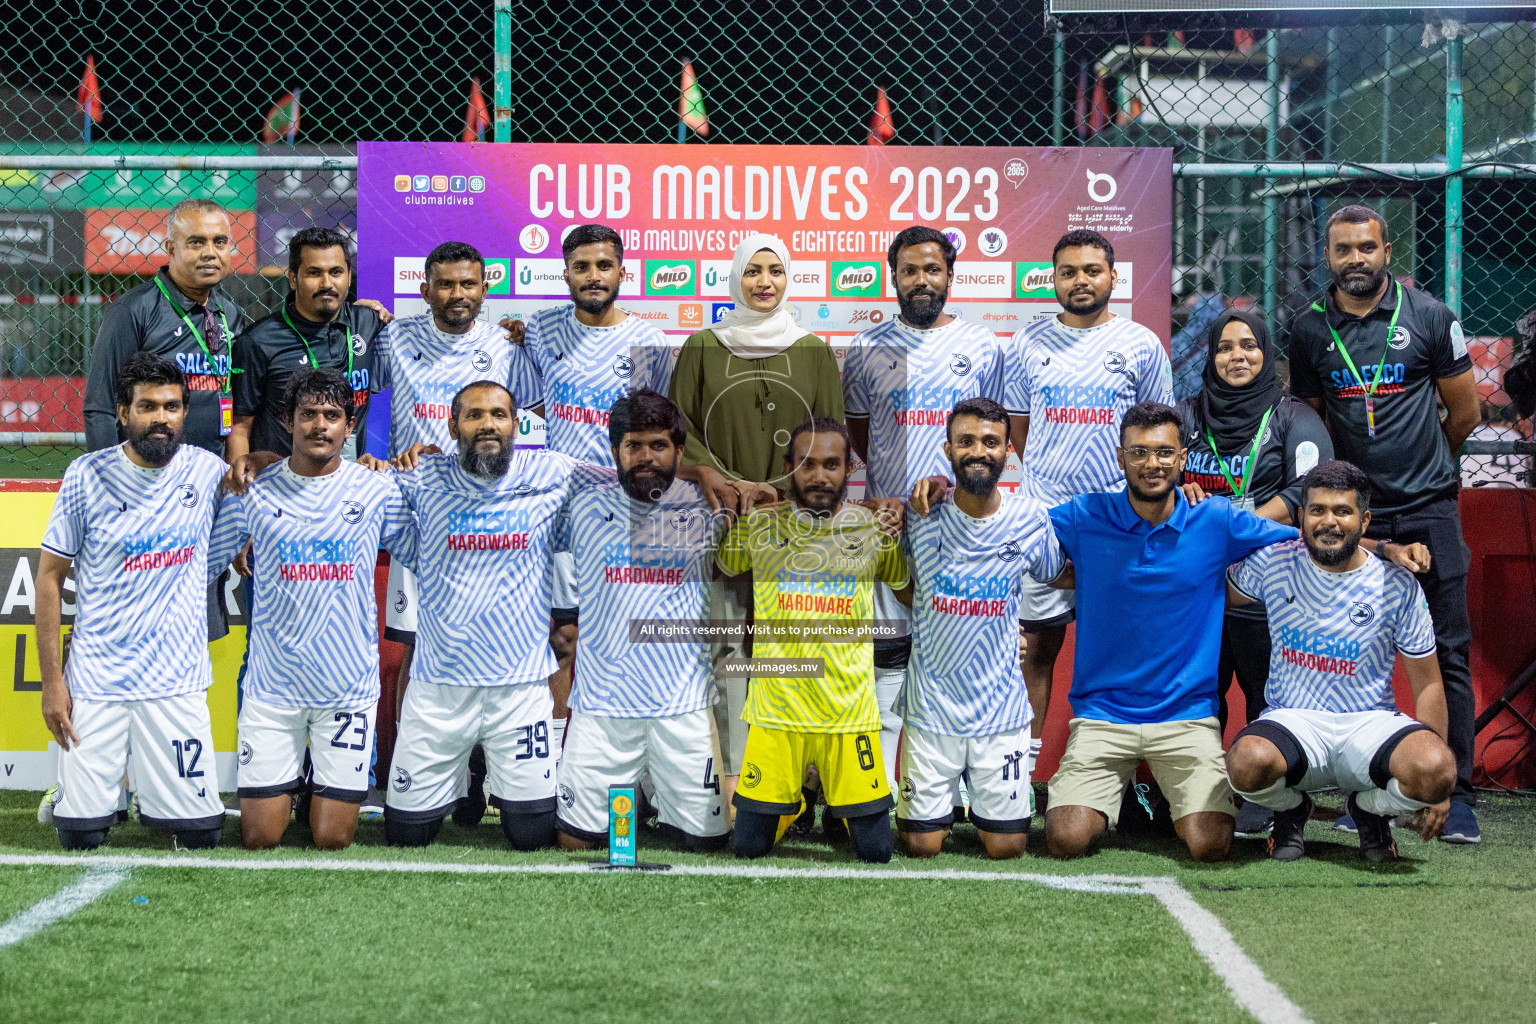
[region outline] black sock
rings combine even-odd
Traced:
[[[742,809],[738,807],[735,820],[733,844],[736,857],[752,859],[765,856],[774,848],[780,816]]]
[[[179,830],[172,833],[181,847],[188,849],[211,849],[220,845],[222,834],[222,828],[214,828],[198,830]]]
[[[891,860],[894,842],[889,823],[888,812],[883,811],[878,813],[845,819],[855,852],[860,860],[873,863],[887,863]]]
[[[441,818],[430,821],[403,821],[392,815],[386,805],[385,812],[385,830],[386,842],[391,845],[407,847],[424,847],[434,840],[442,828],[443,822]]]
[[[556,810],[533,813],[510,813],[503,809],[501,815],[501,825],[504,836],[513,848],[520,851],[531,851],[551,847],[556,844]]]
[[[109,829],[103,828],[92,830],[59,829],[58,833],[61,847],[66,850],[93,850],[99,847],[105,841]]]

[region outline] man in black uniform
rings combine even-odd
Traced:
[[[235,364],[240,370],[234,385],[234,424],[227,451],[230,462],[250,451],[269,451],[285,456],[291,453],[291,439],[284,427],[284,394],[294,374],[307,367],[336,369],[346,373],[354,392],[356,427],[343,450],[343,458],[354,459],[364,449],[368,401],[373,382],[374,340],[384,323],[374,308],[346,301],[353,281],[352,254],[347,237],[332,228],[308,227],[296,233],[290,243],[288,277],[291,292],[282,309],[257,321],[235,339]]]
[[[1443,836],[1447,842],[1474,843],[1481,839],[1473,807],[1474,698],[1469,667],[1470,631],[1466,593],[1469,554],[1462,537],[1457,500],[1459,482],[1455,454],[1482,417],[1463,328],[1448,307],[1422,291],[1399,284],[1387,272],[1392,250],[1385,220],[1364,206],[1348,206],[1335,213],[1326,225],[1326,253],[1333,284],[1325,296],[1291,321],[1288,346],[1292,393],[1325,415],[1338,457],[1361,467],[1369,475],[1376,498],[1367,537],[1404,543],[1422,542],[1431,550],[1431,569],[1417,575],[1431,610],[1448,712],[1448,743],[1457,761],[1457,782]],[[1448,412],[1442,422],[1436,400],[1437,396]]]

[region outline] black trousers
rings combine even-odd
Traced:
[[[1437,638],[1437,659],[1442,677],[1448,713],[1448,743],[1457,763],[1457,781],[1451,799],[1471,806],[1477,801],[1472,782],[1475,730],[1475,702],[1470,671],[1471,634],[1465,582],[1470,565],[1470,552],[1464,542],[1457,500],[1447,497],[1413,513],[1374,516],[1366,536],[1401,543],[1423,543],[1429,548],[1433,562],[1430,571],[1416,576],[1425,594]]]
[[[1247,722],[1254,722],[1267,707],[1264,692],[1268,677],[1271,642],[1267,619],[1242,617],[1228,613],[1224,618],[1217,677],[1219,701],[1218,716],[1224,734],[1228,719],[1227,691],[1235,675],[1247,705]]]

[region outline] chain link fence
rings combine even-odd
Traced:
[[[1045,28],[1037,6],[1002,0],[718,4],[689,0],[626,1],[576,9],[554,0],[504,0],[446,8],[266,0],[241,6],[182,0],[150,5],[0,1],[11,34],[0,86],[0,476],[57,476],[78,449],[80,393],[102,307],[163,263],[164,212],[179,199],[207,195],[231,209],[239,251],[225,292],[256,316],[283,301],[287,239],[309,223],[355,230],[355,141],[478,137],[515,142],[677,142],[772,144],[866,144],[882,90],[895,145],[1174,147],[1174,356],[1181,396],[1198,386],[1203,330],[1228,303],[1263,308],[1278,327],[1326,284],[1317,228],[1341,204],[1368,202],[1393,225],[1395,271],[1460,308],[1488,416],[1463,464],[1466,481],[1513,483],[1526,467],[1510,442],[1530,437],[1502,389],[1504,372],[1524,346],[1517,321],[1536,305],[1536,266],[1522,243],[1536,234],[1536,33],[1530,23],[1357,25],[1268,31],[1192,18],[1187,32]],[[680,76],[692,67],[708,135],[679,125]]]

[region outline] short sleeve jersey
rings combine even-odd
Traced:
[[[315,477],[299,476],[285,460],[264,470],[243,495],[225,494],[211,544],[210,576],[226,567],[250,538],[254,579],[248,662],[243,693],[267,703],[290,708],[347,707],[377,701],[380,689],[374,569],[380,547],[410,563],[414,532],[411,513],[392,477],[344,460],[333,473]]]
[[[547,448],[598,466],[614,465],[608,431],[609,413],[615,400],[643,387],[666,395],[674,365],[664,334],[652,323],[631,315],[612,327],[588,327],[576,319],[574,304],[568,303],[538,312],[529,320],[523,348],[535,372],[536,391],[519,395],[519,404],[526,407],[544,406]]]
[[[212,683],[206,604],[209,547],[225,465],[220,458],[202,449],[184,443],[164,468],[146,469],[133,463],[120,444],[76,458],[67,469],[46,528],[41,547],[74,563],[77,609],[64,677],[73,698],[105,701],[151,700],[205,691]]]
[[[1025,574],[1042,583],[1058,577],[1065,566],[1065,556],[1056,540],[1045,505],[1028,497],[1005,495],[995,514],[979,519],[969,516],[952,501],[941,503],[927,518],[909,513],[907,539],[914,578],[913,647],[905,686],[895,708],[905,721],[930,732],[953,736],[980,737],[1023,728],[1031,722],[1032,713],[1018,658],[1010,656],[1017,648],[1020,584]]]
[[[1301,539],[1262,548],[1231,569],[1231,582],[1236,590],[1267,605],[1272,647],[1265,697],[1271,707],[1310,709],[1341,713],[1397,709],[1391,683],[1396,653],[1410,658],[1430,657],[1437,651],[1434,630],[1424,593],[1408,571],[1371,556],[1357,569],[1339,573],[1326,571],[1314,563]]]
[[[495,686],[536,682],[541,686],[557,665],[548,643],[550,608],[550,536],[556,514],[569,492],[578,462],[565,455],[537,449],[515,451],[508,472],[497,480],[485,480],[469,474],[449,455],[424,455],[414,471],[397,474],[396,480],[417,518],[418,641],[412,666],[412,677],[445,686]]]
[[[1373,511],[1380,515],[1414,511],[1455,493],[1458,481],[1455,460],[1440,424],[1436,382],[1471,370],[1465,331],[1447,306],[1420,290],[1404,286],[1400,313],[1396,285],[1392,285],[1377,307],[1363,317],[1348,316],[1336,308],[1331,292],[1322,300],[1324,311],[1310,306],[1291,321],[1288,343],[1292,394],[1299,399],[1322,399],[1337,456],[1358,465],[1372,481]],[[1365,389],[1338,351],[1328,324],[1332,324],[1367,385],[1375,385],[1369,400],[1374,410],[1376,437],[1370,437]]]
[[[1029,416],[1029,434],[1022,460],[1024,492],[1050,505],[1060,504],[1079,494],[1124,489],[1124,477],[1116,458],[1121,418],[1130,407],[1145,400],[1173,405],[1171,370],[1166,351],[1154,332],[1126,318],[1117,316],[1090,329],[1071,328],[1053,316],[1028,325],[1014,335],[1007,350],[1006,407],[1011,414]]]
[[[478,320],[463,334],[448,334],[437,329],[430,312],[393,320],[376,339],[375,368],[381,389],[391,388],[389,452],[392,458],[417,443],[437,446],[446,453],[457,448],[448,431],[452,399],[462,388],[476,381],[489,380],[506,384],[515,396],[537,390],[530,360],[501,327]]]
[[[874,516],[864,507],[845,503],[839,511],[824,520],[810,516],[789,503],[752,513],[725,536],[716,561],[729,576],[751,571],[756,623],[816,620],[852,628],[870,623],[874,605],[874,582],[882,582],[896,590],[908,586],[909,578],[898,542],[882,533]],[[873,646],[869,640],[835,643],[819,638],[802,641],[754,638],[753,657],[824,661],[825,677],[754,677],[742,717],[751,724],[786,731],[812,733],[852,733],[878,730],[880,719],[873,686]]]
[[[582,467],[580,486],[573,488],[555,523],[553,549],[573,553],[582,619],[570,705],[578,712],[611,717],[658,717],[685,714],[711,705],[714,691],[709,643],[673,642],[636,633],[642,620],[704,621],[709,618],[711,569],[725,522],[712,514],[696,485],[676,480],[657,503],[632,501],[609,468]]]
[[[953,471],[943,452],[949,414],[957,402],[982,396],[1003,402],[1004,354],[1002,344],[993,332],[958,316],[946,325],[920,331],[895,318],[859,334],[851,341],[841,374],[846,415],[869,417],[867,493],[870,497],[906,498],[918,479],[939,474],[953,479]]]

